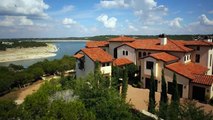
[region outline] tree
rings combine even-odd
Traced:
[[[160,101],[159,112],[159,116],[164,119],[166,119],[167,110],[168,104],[167,89],[166,81],[164,75],[164,70],[162,69],[161,84],[161,94]]]
[[[170,106],[168,107],[168,111],[170,111],[168,114],[168,119],[171,119],[178,120],[180,116],[180,106],[179,102],[178,87],[176,78],[176,74],[174,72],[173,76],[172,91],[172,100]]]
[[[172,101],[175,102],[179,103],[180,100],[178,92],[178,87],[176,78],[176,74],[174,72],[173,76],[173,80],[172,91]]]
[[[112,85],[117,91],[118,89],[118,93],[120,93],[120,82],[119,81],[121,68],[114,66],[112,68]]]
[[[18,112],[17,107],[15,103],[11,100],[0,100],[0,118],[1,120],[5,120],[12,119],[10,120],[15,119],[19,119],[17,118]]]
[[[128,87],[128,74],[126,69],[124,68],[123,80],[122,85],[121,97],[122,97],[124,101],[126,98]]]
[[[151,69],[150,85],[149,92],[149,98],[148,111],[152,113],[155,113],[155,108],[156,104],[155,97],[155,85],[154,76],[153,69]]]

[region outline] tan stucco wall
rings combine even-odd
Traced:
[[[111,76],[112,68],[111,66],[113,65],[110,63],[110,66],[106,66],[99,68],[101,69],[101,73],[104,74],[109,74],[107,75]]]
[[[212,86],[206,86],[201,84],[191,83],[190,86],[190,98],[192,98],[193,86],[195,86],[205,88],[205,97],[208,97],[208,99],[212,97],[213,95]]]
[[[123,44],[120,42],[110,42],[109,45],[109,54],[111,54],[114,58],[114,48],[118,47],[119,46]]]
[[[189,98],[189,87],[190,87],[189,83],[189,79],[186,78],[178,74],[176,74],[177,82],[178,84],[182,84],[183,86],[183,95],[182,93],[183,98]],[[172,82],[173,80],[173,76],[174,72],[165,68],[164,70],[165,76],[166,81],[168,82]]]
[[[148,57],[144,59],[141,59],[141,76],[142,76],[141,80],[143,84],[144,89],[145,87],[145,78],[149,78],[151,74],[151,70],[147,70],[146,67],[146,61],[152,61],[154,62],[154,66],[153,70],[155,79],[158,80],[158,85],[157,89],[158,87],[157,91],[160,92],[161,90],[161,77],[162,73],[161,72],[164,67],[164,62],[162,61],[157,60],[151,57]]]
[[[89,73],[93,73],[95,68],[95,64],[94,63],[89,57],[85,55],[85,59],[84,68],[83,70],[78,69],[78,61],[77,59],[76,66],[76,77],[79,78],[81,77],[82,78],[86,77]]]
[[[136,63],[136,56],[135,52],[136,54],[135,49],[132,48],[126,45],[124,45],[120,47],[117,49],[117,57],[119,58],[124,57],[132,61],[132,63],[133,61],[135,65]],[[124,55],[123,54],[123,50],[128,51],[128,56]]]
[[[204,47],[200,46],[200,50],[199,51],[195,49],[198,47],[194,46],[190,46],[190,48],[194,49],[196,51],[192,52],[192,58],[191,56],[193,62],[194,61],[195,63],[195,55],[198,54],[200,55],[200,63],[198,64],[200,64],[207,67],[209,69],[207,73],[207,75],[212,75],[212,64],[210,67],[210,56],[212,53],[212,60],[211,60],[213,63],[213,49],[212,51],[211,47]]]
[[[143,52],[146,52],[146,56],[148,56],[148,53],[152,53],[150,54],[154,53],[158,53],[160,51],[156,51],[144,50],[136,50],[136,62],[137,66],[140,66],[141,65],[141,61],[139,57],[138,56],[139,52],[141,52],[143,54]],[[143,57],[145,56],[141,56]]]

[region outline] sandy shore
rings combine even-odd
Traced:
[[[52,44],[47,44],[49,45],[45,47],[41,47],[25,48],[14,48],[8,49],[5,51],[0,51],[0,63],[2,62],[6,62],[22,60],[33,59],[43,58],[55,56],[57,51],[57,47],[56,46]]]

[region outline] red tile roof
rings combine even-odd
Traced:
[[[74,57],[78,59],[82,58],[84,55],[80,53],[78,53],[73,56]]]
[[[123,57],[124,58],[118,58],[113,61],[113,65],[116,66],[121,66],[126,65],[134,63],[128,59]]]
[[[183,42],[176,40],[169,40],[168,38],[167,43],[166,45],[160,45],[160,39],[145,39],[141,40],[135,40],[135,41],[131,43],[127,43],[125,44],[131,47],[136,49],[151,50],[166,51],[171,51],[182,52],[186,52],[193,51],[193,49],[186,47]]]
[[[98,48],[85,48],[80,50],[84,53],[90,58],[94,61],[97,61],[103,63],[108,62],[112,62],[113,61],[113,57],[108,53],[103,50],[104,49]]]
[[[193,40],[189,41],[181,41],[185,44],[183,45],[190,46],[212,46],[213,44],[212,42],[210,42],[198,40],[194,41],[196,40]]]
[[[130,37],[120,36],[118,37],[109,39],[108,41],[111,42],[131,42],[135,41],[135,39]]]
[[[213,76],[211,75],[195,75],[195,80],[194,78],[192,82],[195,83],[206,85],[207,85],[211,86],[213,83]]]
[[[90,48],[93,47],[104,47],[109,45],[109,42],[107,41],[88,41],[90,42],[86,42],[86,47]]]
[[[158,60],[163,60],[161,61],[168,62],[177,60],[180,59],[175,56],[169,54],[165,52],[159,52],[161,53],[156,53],[150,54],[150,56]]]
[[[190,79],[194,79],[195,78],[195,74],[205,74],[205,71],[206,73],[208,69],[205,67],[195,63],[191,62],[185,64],[181,62],[177,62],[175,63],[171,63],[173,64],[166,65],[166,69],[167,68],[177,73],[186,77]]]

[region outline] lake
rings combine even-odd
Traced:
[[[25,68],[37,62],[42,61],[45,59],[51,60],[58,59],[62,58],[64,55],[68,55],[71,56],[75,54],[76,52],[82,48],[84,48],[86,43],[85,41],[71,41],[66,42],[55,42],[51,44],[55,44],[57,46],[58,50],[56,53],[57,55],[53,57],[45,58],[36,59],[24,60],[16,61],[8,62],[0,63],[0,66],[7,66],[12,63],[13,64],[19,65],[23,65]]]

